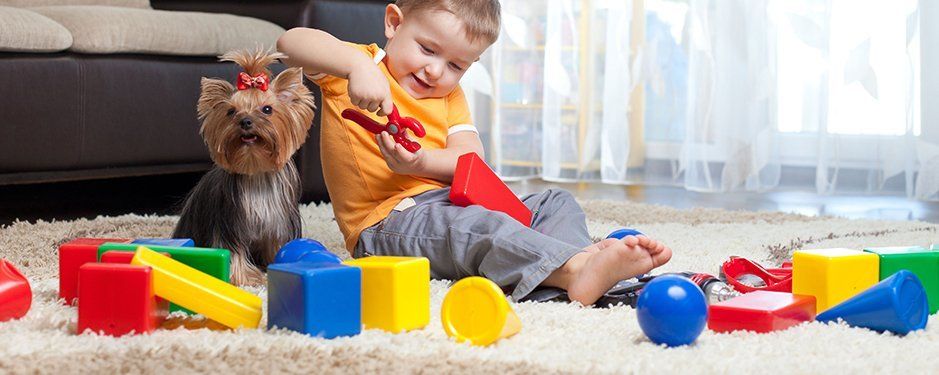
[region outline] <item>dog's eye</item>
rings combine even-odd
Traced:
[[[267,105],[265,106],[263,106],[261,110],[264,114],[271,114],[273,110],[271,106]]]
[[[235,113],[235,109],[230,109],[227,111],[227,115],[230,117],[234,115]]]

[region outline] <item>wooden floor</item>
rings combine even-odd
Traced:
[[[651,187],[608,185],[589,183],[552,183],[540,181],[527,181],[508,184],[516,193],[523,194],[541,191],[548,188],[562,188],[570,191],[580,199],[594,199],[627,200],[682,208],[709,207],[737,210],[761,210],[795,212],[810,215],[833,215],[854,218],[865,218],[895,220],[919,220],[939,223],[939,204],[889,196],[831,196],[823,197],[807,192],[739,193],[725,194],[697,193],[674,187]],[[0,186],[0,225],[7,225],[18,219],[32,222],[38,220],[68,220],[78,218],[93,218],[99,215],[117,215],[129,213],[166,215],[176,213],[180,202],[202,175],[192,173],[186,174],[35,185]]]

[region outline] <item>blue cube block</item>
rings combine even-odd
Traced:
[[[357,335],[361,330],[361,268],[332,263],[301,263],[270,264],[268,268],[268,328],[280,327],[319,337],[329,338]]]
[[[168,246],[177,247],[194,247],[194,240],[187,238],[139,238],[132,241],[131,243],[135,244],[152,245]]]

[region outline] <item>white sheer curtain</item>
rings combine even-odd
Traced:
[[[939,199],[939,145],[927,137],[937,131],[921,125],[919,2],[915,0],[878,1],[872,0],[635,0],[503,0],[503,35],[462,81],[487,149],[487,159],[505,179],[538,178],[553,181],[601,181],[607,183],[674,184],[701,191],[765,190],[787,188],[809,188],[825,194],[841,192],[897,192],[921,199]]]

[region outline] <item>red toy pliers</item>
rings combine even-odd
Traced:
[[[341,116],[356,123],[374,134],[379,134],[384,131],[388,132],[396,142],[412,153],[416,152],[421,148],[420,144],[408,138],[406,133],[406,129],[410,129],[417,137],[423,137],[427,134],[421,123],[415,119],[410,117],[401,117],[398,112],[397,108],[393,106],[392,111],[387,117],[389,122],[384,126],[364,114],[352,109],[346,109],[342,112]]]

